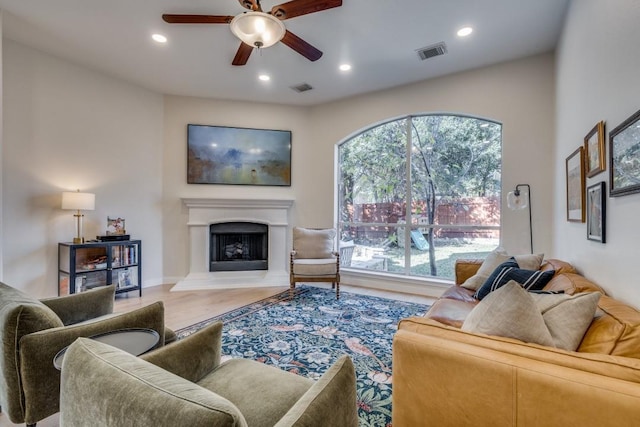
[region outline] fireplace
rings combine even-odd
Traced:
[[[288,263],[290,244],[289,218],[291,208],[294,203],[293,199],[230,199],[208,198],[183,198],[182,202],[187,210],[187,226],[189,230],[188,252],[184,254],[189,259],[189,271],[186,277],[178,280],[172,291],[184,291],[256,287],[289,286]],[[236,226],[246,227],[250,223],[252,228],[246,233],[251,240],[266,229],[265,241],[260,245],[249,244],[237,237],[222,245],[225,259],[218,260],[218,253],[212,258],[212,250],[224,239],[220,237],[212,238],[212,231],[219,235],[218,224],[235,224],[233,229],[220,233],[236,235]],[[257,264],[261,269],[244,270],[247,264],[254,269]],[[263,252],[258,258],[255,245]],[[242,271],[235,269],[243,263]],[[230,256],[225,253],[229,250]]]
[[[209,271],[235,271],[268,270],[268,225],[259,223],[247,222],[224,222],[210,225],[210,266]]]

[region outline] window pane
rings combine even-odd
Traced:
[[[386,271],[414,276],[435,276],[453,279],[453,266],[457,258],[482,258],[499,244],[501,156],[501,125],[490,121],[455,115],[427,115],[405,118],[369,129],[341,145],[339,149],[339,224],[342,240],[354,245],[349,268]],[[406,222],[410,222],[410,234],[404,230]],[[410,163],[410,180],[405,174]],[[410,213],[406,208],[410,199],[411,205]],[[412,132],[407,136],[407,124]]]

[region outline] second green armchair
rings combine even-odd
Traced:
[[[157,331],[160,336],[159,347],[167,340],[175,339],[175,334],[164,327],[164,308],[160,301],[130,312],[118,314],[113,312],[115,287],[111,286],[63,297],[40,300],[33,298],[10,286],[0,283],[0,337],[2,344],[2,351],[0,355],[0,401],[1,409],[13,423],[25,423],[30,426],[59,411],[60,373],[53,365],[53,359],[57,352],[74,342],[79,337],[86,337],[119,329],[132,328],[148,328]]]
[[[358,423],[354,366],[348,356],[342,356],[316,381],[247,359],[233,359],[220,363],[222,323],[215,323],[188,337],[137,358],[107,345],[87,339],[78,340],[70,348],[65,357],[62,370],[61,403],[61,425],[65,427],[85,427],[89,421],[92,427],[222,426],[279,427],[356,427]]]

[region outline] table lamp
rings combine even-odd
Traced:
[[[89,193],[81,193],[78,189],[77,192],[62,192],[62,204],[61,208],[64,210],[76,210],[75,216],[77,221],[76,225],[77,231],[76,236],[73,240],[73,243],[84,243],[83,230],[83,215],[80,211],[87,210],[95,210],[95,194]]]

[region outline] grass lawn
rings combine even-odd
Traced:
[[[454,267],[456,259],[467,258],[484,258],[499,245],[498,239],[480,239],[466,240],[462,242],[456,239],[440,239],[434,243],[436,263],[436,276],[441,278],[454,279]],[[416,276],[432,276],[429,260],[429,250],[422,251],[412,246],[411,251],[411,275]],[[385,250],[384,255],[387,259],[387,271],[390,272],[404,273],[404,248],[400,247],[393,247]]]

